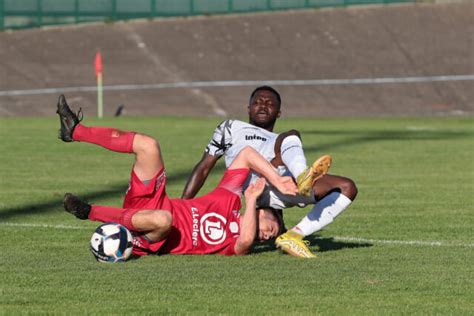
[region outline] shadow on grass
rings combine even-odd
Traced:
[[[389,131],[385,130],[371,131],[347,131],[349,130],[337,131],[309,130],[311,131],[303,131],[302,134],[327,135],[347,135],[347,138],[332,143],[308,146],[304,146],[306,152],[327,152],[336,148],[347,146],[356,146],[356,145],[382,141],[391,141],[395,140],[399,141],[438,140],[446,140],[466,137],[470,137],[471,133],[466,132],[435,130],[421,130],[417,131],[403,130],[397,130]],[[36,203],[32,203],[16,207],[4,209],[0,210],[0,220],[6,220],[12,217],[46,213],[53,211],[57,208],[62,209],[62,196],[45,202]],[[81,198],[91,202],[124,194],[127,187],[127,183],[118,183],[109,185],[107,189],[82,195]],[[168,183],[175,181],[185,182],[190,173],[190,171],[181,171],[168,176]],[[213,174],[222,174],[224,170],[224,166],[220,164],[214,167]],[[196,160],[200,157],[196,157]]]
[[[21,206],[10,208],[0,209],[0,221],[5,221],[12,217],[32,215],[37,215],[49,213],[59,209],[63,212],[63,195],[56,198],[43,202],[26,204]],[[106,189],[99,191],[83,194],[79,194],[80,198],[90,203],[94,203],[102,199],[123,196],[127,190],[128,184],[127,182],[117,183],[108,185]],[[171,176],[167,175],[167,183],[177,181],[183,182],[189,175],[190,171],[180,171]],[[218,165],[214,169],[215,172],[223,174],[224,166]],[[76,193],[73,190],[72,193]],[[120,204],[115,206],[121,206]]]
[[[374,244],[359,242],[355,242],[337,241],[330,237],[319,237],[315,235],[306,237],[304,238],[310,242],[310,249],[317,253],[321,253],[331,251],[335,251],[344,249],[372,247]],[[268,252],[277,250],[273,239],[269,241],[262,242],[260,243],[256,243],[253,250],[253,253],[261,253]]]
[[[308,146],[304,145],[305,152],[326,151],[347,146],[357,146],[355,145],[387,141],[409,141],[446,140],[462,138],[472,137],[472,133],[467,132],[455,131],[431,130],[421,130],[417,131],[403,130],[395,130],[389,131],[385,130],[371,131],[350,130],[334,131],[312,130],[314,131],[305,131],[301,134],[321,135],[323,140],[325,136],[334,136],[347,135],[347,138],[331,143]],[[303,145],[304,143],[304,135],[303,137]]]
[[[325,238],[314,236],[308,236],[306,239],[310,242],[312,246],[317,246],[318,248],[317,252],[337,251],[338,250],[356,248],[362,248],[371,247],[374,245],[369,243],[357,242],[337,241],[330,237],[323,237]]]

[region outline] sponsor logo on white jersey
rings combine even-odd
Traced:
[[[253,135],[245,135],[245,140],[260,140],[265,142],[266,140],[267,142],[267,138],[259,136],[255,134]]]

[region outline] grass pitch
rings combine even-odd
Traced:
[[[474,123],[472,118],[389,119],[282,119],[277,126],[277,132],[295,128],[300,129],[309,161],[325,153],[333,155],[332,173],[350,177],[358,183],[359,195],[355,203],[324,231],[310,238],[313,250],[320,256],[315,260],[305,260],[282,255],[270,245],[257,246],[255,254],[243,257],[197,256],[150,256],[120,264],[102,264],[95,262],[88,249],[90,236],[98,223],[77,220],[63,211],[61,203],[64,192],[73,192],[97,204],[121,205],[132,163],[132,156],[112,153],[92,145],[80,143],[64,144],[57,139],[57,119],[2,118],[0,122],[1,155],[0,160],[0,314],[239,314],[359,314],[472,314],[474,310],[474,244],[472,230],[474,175]],[[144,132],[160,139],[169,178],[167,190],[171,196],[179,196],[192,166],[200,157],[219,119],[146,118],[103,119],[99,124]],[[295,224],[310,208],[285,210],[287,225]],[[207,192],[217,184],[223,170],[222,160],[201,192]],[[95,125],[100,122],[86,117],[84,124]]]

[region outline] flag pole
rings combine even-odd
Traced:
[[[97,110],[98,118],[102,118],[103,116],[103,87],[102,66],[102,60],[100,51],[99,50],[96,54],[95,59],[95,69],[97,80]]]

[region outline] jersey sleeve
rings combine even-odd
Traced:
[[[205,152],[213,156],[220,156],[224,155],[226,151],[232,144],[232,132],[231,128],[234,120],[225,120],[217,126],[215,130],[211,140],[206,147]]]
[[[246,168],[240,168],[238,169],[226,170],[222,178],[217,187],[217,188],[221,188],[231,192],[239,196],[242,192],[243,185],[249,175],[250,169]]]

